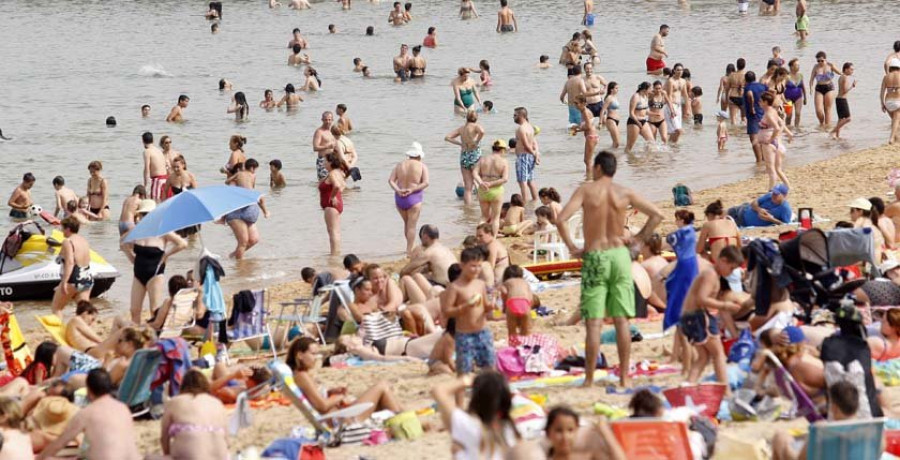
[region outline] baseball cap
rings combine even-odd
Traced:
[[[496,150],[503,149],[508,149],[508,145],[506,141],[502,139],[498,139],[493,142],[492,147],[492,148]]]
[[[772,194],[776,194],[785,196],[787,195],[789,191],[789,187],[787,185],[783,184],[778,184],[772,188],[771,191]]]

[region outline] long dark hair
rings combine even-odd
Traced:
[[[517,439],[522,439],[510,415],[512,404],[512,395],[504,376],[496,371],[487,371],[478,375],[474,380],[472,387],[472,396],[468,408],[469,413],[478,417],[482,424],[482,442],[481,451],[487,450],[487,457],[491,458],[497,445],[506,446],[506,441],[504,434],[507,428],[511,428]],[[499,431],[491,428],[495,421],[499,421],[501,426]]]
[[[239,109],[239,113],[241,114],[241,118],[246,118],[249,114],[250,109],[245,95],[243,92],[236,92],[234,95],[234,100]]]
[[[48,375],[50,374],[54,356],[59,346],[54,342],[46,341],[39,344],[35,352],[34,360],[24,369],[20,375],[26,378],[34,372],[38,364],[42,364],[45,368]]]

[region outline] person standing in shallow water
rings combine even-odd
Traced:
[[[655,205],[645,199],[632,190],[613,182],[617,167],[616,157],[611,153],[602,150],[594,159],[594,180],[580,186],[558,216],[556,224],[560,235],[574,257],[583,257],[580,312],[586,323],[586,363],[584,387],[592,386],[600,342],[600,336],[603,320],[608,317],[613,318],[615,328],[620,369],[629,370],[631,341],[628,318],[635,316],[634,286],[631,274],[631,259],[628,246],[630,240],[624,235],[627,208],[631,206],[648,216],[647,224],[633,237],[639,244],[647,241],[663,217]],[[567,220],[580,210],[584,213],[584,248],[576,247],[569,231]],[[631,385],[630,379],[626,371],[620,373],[620,383],[624,388]]]
[[[508,6],[508,0],[500,0],[500,4],[501,8],[498,12],[498,17],[496,29],[497,33],[506,32],[517,32],[518,30],[517,21],[514,13]]]
[[[404,224],[404,234],[407,242],[406,251],[407,255],[411,256],[415,243],[417,224],[424,201],[424,191],[429,185],[429,174],[427,166],[423,162],[424,154],[421,144],[414,142],[410,150],[405,153],[407,158],[396,165],[389,178],[389,184],[395,195],[395,204]]]
[[[478,162],[482,155],[480,143],[485,133],[483,128],[478,122],[478,115],[473,109],[467,112],[465,124],[451,132],[444,138],[446,142],[460,146],[460,154],[459,161],[463,184],[464,189],[463,194],[464,203],[468,206],[471,202],[471,193],[474,183],[473,170]]]

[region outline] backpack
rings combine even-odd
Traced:
[[[672,190],[674,198],[674,206],[688,206],[693,204],[691,196],[691,190],[686,186],[682,184],[677,184]]]

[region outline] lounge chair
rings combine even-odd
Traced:
[[[774,368],[774,377],[777,385],[783,397],[789,400],[793,403],[790,413],[795,416],[803,416],[811,423],[815,423],[824,419],[818,411],[812,400],[793,378],[774,354],[768,350],[764,350],[766,358],[770,361]]]
[[[196,289],[190,288],[186,288],[178,291],[172,298],[172,303],[162,330],[160,333],[160,338],[178,337],[182,335],[183,331],[196,325],[196,310],[195,306],[199,293]]]
[[[302,327],[308,324],[314,325],[318,333],[319,338],[322,344],[326,344],[322,325],[326,322],[326,318],[322,316],[322,309],[325,301],[329,296],[326,292],[312,298],[301,298],[291,302],[282,302],[279,314],[271,319],[277,322],[288,323],[288,329],[290,329],[294,323],[298,323]],[[301,313],[300,307],[305,305],[308,307],[305,314]],[[286,313],[287,310],[292,310],[292,312]],[[275,331],[278,332],[278,327]]]
[[[687,425],[682,422],[674,422],[651,418],[639,418],[613,421],[610,425],[612,430],[629,460],[692,460],[693,456],[689,442]]]
[[[328,314],[325,329],[325,337],[328,342],[333,342],[340,335],[342,328],[338,316],[338,311],[342,308],[346,311],[348,319],[354,326],[358,326],[353,318],[349,305],[354,299],[354,295],[349,285],[349,280],[337,280],[332,285],[319,288],[321,292],[326,292],[330,293]]]
[[[135,352],[116,393],[116,398],[130,408],[132,415],[136,418],[148,413],[150,408],[151,386],[162,358],[161,352],[157,349],[142,349]]]
[[[819,422],[810,426],[809,436],[807,446],[807,460],[877,459],[882,455],[882,441],[884,430],[884,418],[864,420],[852,420],[837,422]]]
[[[253,340],[259,342],[254,354],[258,355],[262,350],[263,339],[268,338],[273,359],[277,358],[274,348],[274,341],[269,327],[267,322],[268,310],[268,294],[267,290],[256,290],[252,292],[255,300],[253,308],[250,312],[243,312],[238,314],[232,329],[227,330],[229,343]]]
[[[273,374],[275,384],[300,412],[309,423],[315,428],[317,436],[328,444],[333,441],[332,436],[338,432],[342,426],[351,422],[357,417],[373,407],[373,403],[369,402],[359,403],[352,406],[322,415],[317,412],[308,401],[301,390],[294,381],[291,369],[283,362],[273,360],[268,365]]]
[[[61,345],[72,347],[67,341],[65,337],[65,326],[60,317],[55,314],[50,314],[44,316],[34,315],[36,319],[41,325],[52,337],[56,341]]]

